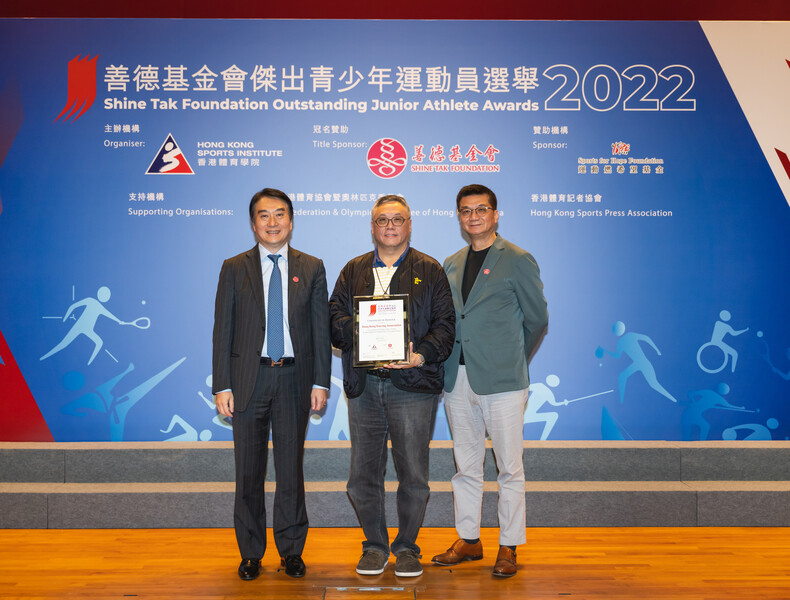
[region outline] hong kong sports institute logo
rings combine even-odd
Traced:
[[[171,134],[169,134],[146,171],[146,174],[186,174],[195,175],[193,171],[181,149]]]
[[[392,138],[381,138],[372,144],[369,149],[367,155],[367,164],[370,170],[378,177],[388,179],[398,176],[405,168],[407,163],[407,153],[405,147],[398,141]]]

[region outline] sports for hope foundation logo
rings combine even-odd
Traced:
[[[392,138],[382,138],[371,144],[367,154],[367,165],[373,174],[381,178],[387,179],[396,177],[405,169],[407,162],[407,153],[405,147],[398,141]]]

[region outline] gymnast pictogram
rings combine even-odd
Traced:
[[[187,358],[183,357],[125,393],[117,394],[114,389],[127,375],[135,370],[134,364],[130,363],[126,369],[105,382],[97,386],[95,390],[86,393],[63,406],[61,410],[63,414],[75,416],[84,416],[91,410],[107,415],[109,420],[110,441],[122,441],[124,437],[125,424],[127,415],[132,408]],[[83,374],[78,372],[69,372],[64,377],[64,386],[68,389],[74,391],[81,389],[85,383],[85,378]]]

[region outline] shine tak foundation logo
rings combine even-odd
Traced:
[[[73,117],[72,122],[80,118],[94,103],[96,96],[96,64],[99,54],[90,59],[90,54],[82,58],[80,54],[68,62],[67,100],[65,106],[53,122],[62,119],[64,123]]]
[[[406,149],[399,141],[392,138],[382,138],[371,144],[367,154],[367,165],[373,174],[384,179],[390,179],[396,177],[402,173],[406,166],[408,160]]]

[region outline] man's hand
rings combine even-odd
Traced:
[[[413,353],[413,343],[409,342],[409,361],[391,363],[384,365],[384,368],[395,369],[405,369],[418,367],[425,363],[424,357],[418,353]]]
[[[313,388],[311,392],[311,409],[315,411],[319,411],[323,409],[326,405],[327,401],[327,390],[320,388]]]
[[[215,399],[217,409],[220,414],[226,417],[233,417],[234,401],[232,391],[224,391],[216,394]]]

